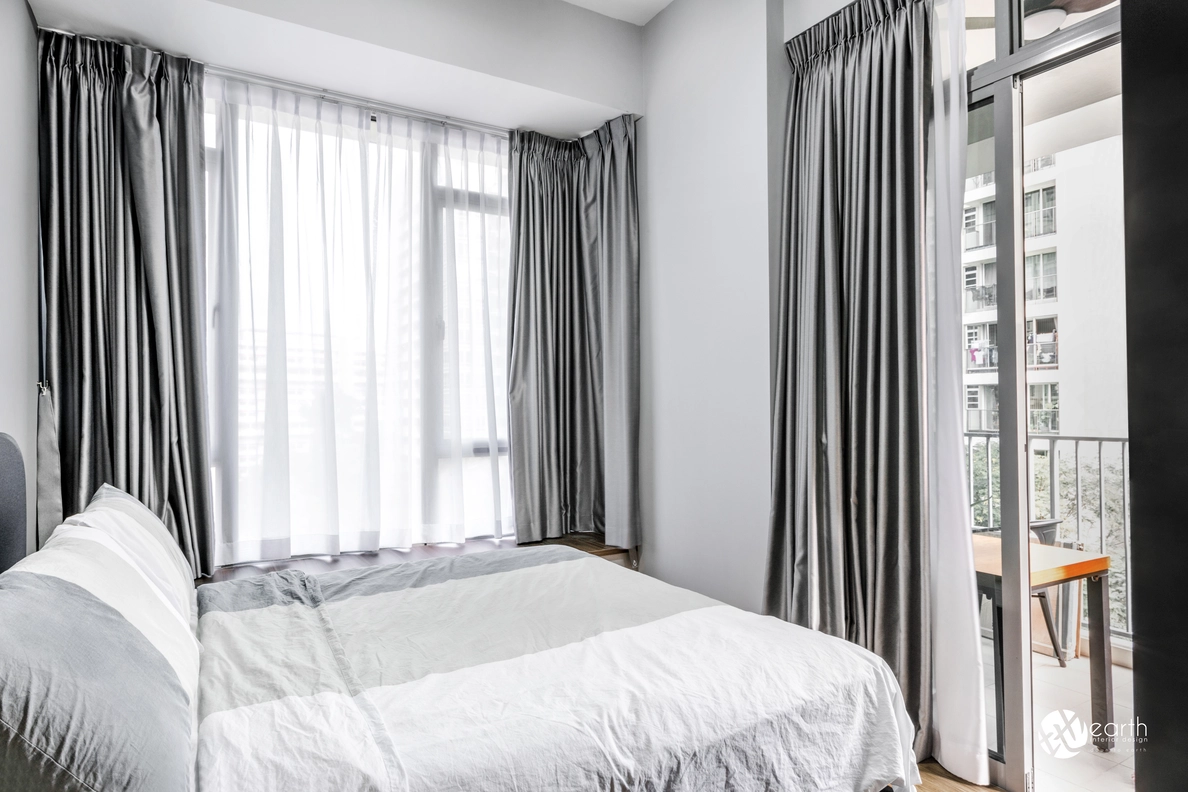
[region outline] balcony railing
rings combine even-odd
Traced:
[[[1025,162],[1023,170],[1025,174],[1054,167],[1055,163],[1055,155],[1045,155]]]
[[[997,304],[997,288],[995,284],[985,286],[969,287],[965,288],[965,312],[968,313],[995,308]]]
[[[1026,279],[1025,296],[1028,301],[1046,300],[1055,299],[1057,296],[1057,280],[1055,275],[1045,275]]]
[[[997,409],[966,409],[966,428],[968,432],[995,432],[999,430],[999,415]],[[1049,410],[1029,410],[1029,431],[1033,434],[1046,436],[1059,433],[1059,409]]]
[[[996,345],[984,345],[967,348],[966,353],[966,372],[977,372],[992,371],[998,369],[998,350]]]
[[[997,409],[967,409],[967,430],[970,432],[997,432],[999,429],[999,418]]]
[[[968,251],[995,245],[995,222],[991,221],[964,228],[964,249]]]
[[[1031,369],[1057,368],[1058,364],[1058,341],[1049,341],[1047,342],[1036,342],[1028,343],[1026,349],[1026,366]]]
[[[1031,409],[1029,412],[1029,429],[1030,433],[1042,435],[1057,434],[1059,431],[1059,409]]]
[[[1026,344],[1026,365],[1028,369],[1052,369],[1058,367],[1058,341],[1035,342]],[[996,345],[982,345],[967,348],[965,352],[966,356],[966,372],[977,373],[998,370],[998,350]]]
[[[1047,208],[1024,212],[1024,236],[1028,238],[1056,233],[1056,207]]]
[[[1029,435],[1029,521],[1059,519],[1058,542],[1111,556],[1110,589],[1111,628],[1114,635],[1129,638],[1132,632],[1130,558],[1129,455],[1128,438]],[[965,435],[966,467],[972,529],[993,530],[1001,527],[999,438],[993,433],[996,429],[979,430],[971,428]]]
[[[991,171],[973,176],[966,179],[965,188],[967,192],[981,187],[995,184],[995,175],[994,171]]]

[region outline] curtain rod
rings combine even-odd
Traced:
[[[205,68],[206,73],[219,77],[235,79],[333,101],[391,113],[424,121],[445,124],[481,132],[505,138],[509,137],[509,130],[505,128],[445,115],[428,112],[387,102],[370,99],[356,95],[312,86],[235,69],[207,64]]]
[[[236,69],[203,63],[206,73],[221,77],[241,80],[310,96],[400,115],[419,120],[451,125],[506,138],[510,136],[508,129],[501,127],[425,111],[342,92],[325,89]],[[101,40],[96,37],[58,28],[39,26],[39,29],[72,37],[76,36]],[[146,46],[133,42],[121,41],[122,43]]]

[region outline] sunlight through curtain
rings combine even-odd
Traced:
[[[256,84],[210,76],[206,88],[212,456],[221,564],[317,553],[328,554],[514,534],[507,462],[506,323],[508,256],[508,141],[503,136],[375,111]]]

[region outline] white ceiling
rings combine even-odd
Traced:
[[[40,26],[141,44],[214,65],[505,128],[527,128],[560,137],[575,137],[622,113],[643,113],[641,28],[556,0],[334,0],[103,0],[29,0]]]
[[[590,10],[609,17],[625,21],[640,26],[647,24],[654,16],[670,4],[673,0],[564,0],[564,2]]]
[[[1025,160],[1063,151],[1122,133],[1121,47],[1116,45],[1025,80],[1022,87],[1024,131],[1023,139]]]

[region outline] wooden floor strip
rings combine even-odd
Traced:
[[[974,785],[959,779],[949,773],[935,761],[930,760],[920,764],[922,784],[917,788],[918,792],[977,792],[983,790],[996,790],[998,787],[985,787]]]

